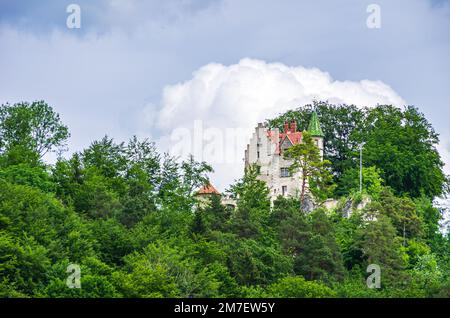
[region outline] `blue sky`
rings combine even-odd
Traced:
[[[248,125],[280,109],[280,100],[289,105],[306,100],[312,96],[319,98],[326,96],[332,99],[345,93],[350,95],[348,101],[372,102],[376,96],[418,106],[441,135],[440,153],[450,165],[450,58],[450,2],[441,0],[338,1],[190,0],[155,1],[120,0],[78,1],[45,0],[41,1],[0,1],[0,103],[44,99],[58,111],[71,130],[70,146],[72,151],[80,150],[105,134],[124,141],[133,134],[151,137],[164,145],[172,129],[181,126],[192,127],[192,120],[200,119],[218,126]],[[288,82],[294,73],[305,77],[296,85],[314,93],[299,96],[294,92],[280,88],[270,94],[258,90],[266,84]],[[66,8],[71,2],[81,6],[81,29],[68,29],[66,25]],[[381,9],[381,29],[369,29],[366,24],[368,4],[377,3]],[[216,181],[222,190],[237,173],[226,176],[218,171]],[[251,118],[252,121],[238,121],[224,115],[229,110],[241,118]],[[378,85],[370,98],[366,93],[374,83],[382,83],[388,87]],[[198,103],[198,90],[211,98]],[[262,75],[265,84],[252,86],[245,83],[260,83]],[[284,66],[272,73],[274,63]],[[324,81],[324,89],[311,89]],[[155,124],[156,119],[164,119],[167,123]],[[212,62],[223,66],[219,72]],[[242,107],[232,108],[242,100]],[[285,68],[302,68],[292,72]],[[195,83],[203,83],[200,91]],[[261,107],[252,107],[259,102]],[[365,79],[370,85],[362,84]]]

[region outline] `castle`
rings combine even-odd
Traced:
[[[283,157],[283,152],[290,147],[302,142],[302,132],[297,130],[297,123],[293,120],[291,123],[285,122],[282,132],[277,128],[269,129],[265,124],[259,123],[256,128],[245,151],[245,167],[255,164],[260,167],[259,174],[259,179],[266,182],[268,188],[271,201],[272,202],[279,196],[296,196],[300,190],[301,171],[291,175],[289,168],[292,162]],[[323,158],[324,134],[321,128],[316,112],[313,112],[307,130],[311,135],[317,147],[319,148],[321,157]],[[205,198],[212,194],[221,195],[210,183],[201,188],[197,193],[200,198]],[[235,206],[235,202],[228,197],[222,195],[222,203],[230,207]]]
[[[291,123],[285,122],[282,132],[277,128],[271,129],[260,123],[255,130],[245,152],[245,167],[256,163],[260,168],[259,179],[266,182],[270,192],[270,197],[272,202],[279,196],[294,196],[298,194],[300,185],[301,171],[291,175],[289,168],[291,164],[290,160],[284,159],[283,152],[290,147],[302,142],[302,132],[297,130],[297,123],[293,120]],[[313,112],[307,129],[320,151],[321,157],[323,158],[324,135],[322,130],[316,113]]]

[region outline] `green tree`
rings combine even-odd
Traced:
[[[362,256],[360,250],[354,248],[357,240],[359,239],[358,234],[361,228],[364,224],[364,221],[360,212],[356,212],[352,213],[347,217],[343,216],[340,211],[335,211],[331,216],[331,221],[335,232],[336,240],[340,248],[342,254],[344,265],[349,271],[356,267],[361,263]]]
[[[229,224],[230,219],[232,211],[221,203],[221,196],[213,194],[209,198],[209,203],[202,209],[206,224],[207,227],[212,230],[224,230]]]
[[[99,219],[88,223],[87,226],[90,230],[95,238],[94,248],[99,259],[107,264],[122,266],[123,264],[123,257],[131,253],[134,249],[132,240],[132,236],[129,230],[117,220],[113,218],[107,219]]]
[[[396,231],[389,218],[385,215],[376,213],[372,214],[369,212],[366,218],[371,219],[358,233],[358,238],[356,242],[356,246],[361,252],[363,259],[363,268],[365,268],[370,264],[376,264],[380,266],[382,277],[381,284],[386,287],[395,285],[399,282],[405,281],[402,272],[406,265],[405,258],[401,249],[401,241],[396,235]]]
[[[208,183],[208,173],[212,172],[212,168],[205,162],[196,162],[192,155],[186,160],[180,163],[176,159],[167,154],[165,154],[163,158],[159,174],[159,183],[157,187],[159,203],[172,209],[183,210],[191,210],[196,202],[194,190],[204,184]]]
[[[93,255],[93,239],[90,232],[85,226],[80,217],[69,208],[64,207],[59,200],[55,199],[51,194],[46,194],[34,188],[27,186],[11,184],[0,179],[0,222],[5,230],[16,237],[20,238],[26,236],[34,239],[40,245],[45,246],[48,250],[48,255],[52,260],[65,257],[69,257],[74,261]]]
[[[312,229],[305,214],[298,211],[296,199],[287,199],[283,197],[279,197],[274,202],[274,207],[271,215],[270,222],[278,234],[278,238],[285,254],[290,255],[295,260],[304,253],[306,247],[312,235]]]
[[[201,235],[205,235],[207,231],[207,230],[204,219],[204,211],[197,209],[194,213],[193,221],[191,226],[190,231],[194,236]]]
[[[319,199],[323,199],[330,195],[335,186],[331,183],[332,179],[331,173],[327,168],[330,163],[328,160],[322,160],[320,154],[319,148],[315,145],[311,136],[307,131],[304,131],[302,137],[302,142],[291,147],[286,150],[283,155],[285,159],[293,160],[289,168],[293,174],[300,170],[301,175],[300,186],[300,202],[302,206],[308,189],[307,185],[309,180],[309,190]]]
[[[256,165],[252,165],[245,168],[244,176],[229,188],[231,189],[227,191],[238,201],[238,208],[253,208],[267,212],[270,206],[269,191],[265,182],[258,179],[260,168]]]
[[[374,203],[371,208],[378,211],[381,214],[383,214],[389,217],[397,232],[398,236],[402,237],[403,245],[406,245],[406,239],[414,237],[420,238],[422,235],[423,220],[417,214],[416,206],[413,201],[407,197],[400,197],[402,198],[395,197],[389,189],[385,188],[380,195],[379,203]]]
[[[82,161],[85,168],[94,168],[103,176],[107,178],[112,178],[120,176],[126,171],[127,159],[125,155],[125,147],[124,143],[116,144],[112,139],[105,135],[101,140],[93,142],[82,154]]]
[[[246,168],[243,178],[232,185],[229,191],[237,201],[237,207],[231,218],[231,227],[235,233],[241,237],[250,238],[255,238],[264,231],[265,226],[269,220],[270,210],[270,206],[269,191],[265,182],[258,179],[259,173],[259,166],[253,165]]]
[[[195,260],[185,257],[184,253],[180,249],[171,247],[164,243],[159,242],[147,246],[142,253],[135,253],[128,255],[125,259],[126,264],[124,268],[125,272],[116,273],[114,278],[125,297],[212,297],[216,295],[219,285],[210,269],[206,267],[200,268]]]
[[[285,121],[292,122],[294,119],[298,124],[300,131],[304,131],[308,129],[308,124],[312,114],[315,110],[319,118],[324,135],[324,159],[331,161],[332,172],[336,182],[339,179],[343,172],[355,165],[355,159],[353,149],[357,149],[358,141],[353,138],[354,132],[362,130],[364,126],[365,111],[354,105],[334,105],[327,102],[319,101],[314,101],[314,103],[305,105],[295,110],[291,110],[275,118],[268,121],[270,127],[277,127],[281,129]]]
[[[124,149],[127,165],[125,176],[125,180],[127,187],[127,193],[121,196],[121,200],[123,208],[119,217],[120,221],[127,226],[131,227],[144,218],[149,213],[156,211],[157,191],[157,187],[159,182],[160,160],[160,156],[157,152],[154,144],[147,139],[142,141],[138,140],[136,136],[133,136]]]
[[[381,173],[380,169],[374,166],[370,167],[363,167],[362,172],[362,189],[375,199],[377,199],[383,189],[384,180],[380,177]],[[354,193],[359,190],[359,172],[360,174],[359,168],[350,168],[343,173],[338,186],[339,189],[338,192],[343,195],[348,195]]]
[[[328,217],[322,209],[317,209],[311,213],[310,217],[311,235],[305,243],[303,247],[303,251],[296,257],[294,266],[295,272],[302,275],[309,280],[325,280],[329,281],[336,280],[341,280],[344,274],[343,259],[338,244],[337,244],[333,226]]]
[[[363,187],[373,200],[363,210],[354,210],[347,218],[337,208],[332,211],[317,209],[308,213],[298,209],[301,199],[296,197],[278,197],[271,206],[267,185],[259,179],[259,166],[247,166],[243,177],[228,190],[237,201],[237,209],[231,210],[223,206],[219,195],[213,195],[199,207],[195,189],[206,182],[212,169],[206,162],[196,162],[192,156],[183,162],[166,154],[160,156],[153,142],[132,137],[128,142],[118,143],[106,136],[68,158],[58,157],[56,164],[46,164],[41,156],[64,145],[64,129],[58,130],[59,117],[43,105],[20,104],[1,106],[0,122],[0,297],[318,297],[447,297],[450,293],[450,235],[441,233],[442,210],[433,205],[433,196],[446,190],[436,149],[437,135],[422,115],[414,108],[401,109],[390,106],[378,106],[372,109],[316,102],[295,111],[291,111],[272,121],[275,126],[286,120],[295,119],[304,131],[314,108],[319,113],[325,134],[325,157],[334,163],[331,167],[322,167],[318,150],[305,131],[303,146],[296,149],[297,170],[305,162],[314,166],[314,172],[307,172],[307,185],[318,202],[328,197],[332,189],[330,172],[319,173],[331,169],[339,186],[333,196],[352,194],[358,188],[357,143],[367,141],[364,151]],[[381,266],[382,289],[368,289],[366,283],[368,263]],[[81,265],[81,289],[66,287],[68,264]]]
[[[212,167],[205,162],[196,162],[191,154],[188,159],[181,164],[182,176],[183,183],[186,189],[187,195],[191,196],[194,190],[205,184],[207,184],[209,181],[207,174],[213,172]]]
[[[382,172],[381,176],[388,186],[394,189],[396,193],[401,194],[407,193],[414,197],[418,197],[423,194],[431,198],[442,194],[448,181],[442,171],[443,163],[436,148],[439,141],[438,135],[430,124],[417,108],[409,106],[402,110],[393,106],[383,105],[366,111],[367,115],[364,124],[364,129],[354,134],[356,140],[365,142],[364,149],[364,159],[365,165],[370,166],[376,165]]]
[[[378,168],[386,185],[390,187],[398,194],[408,193],[413,197],[418,197],[423,194],[430,198],[448,192],[449,186],[449,180],[442,171],[443,163],[436,148],[439,141],[438,135],[424,116],[417,108],[410,106],[403,109],[390,105],[381,105],[371,108],[359,108],[354,105],[333,105],[326,102],[314,102],[314,105],[307,105],[288,112],[268,121],[270,126],[281,128],[285,121],[296,120],[301,130],[307,129],[307,124],[313,111],[317,112],[324,135],[324,159],[330,161],[335,183],[339,184],[342,176],[346,171],[357,166],[359,159],[359,143],[365,142],[363,153],[364,165],[368,167],[374,166]],[[336,194],[341,195],[341,187],[336,187]]]
[[[303,277],[299,276],[295,276],[293,277],[287,277],[282,279],[275,283],[268,286],[264,297],[284,298],[326,298],[335,297],[336,295],[334,291],[325,285],[318,282],[306,281]]]
[[[74,196],[74,208],[78,211],[93,219],[113,217],[117,217],[120,214],[123,207],[120,201],[120,195],[111,188],[111,180],[106,177],[101,175],[94,169],[87,169],[84,173],[82,185],[76,188]]]
[[[116,289],[113,283],[113,275],[115,272],[112,267],[111,267],[94,257],[88,257],[79,263],[81,273],[80,280],[81,288],[67,288],[67,281],[68,276],[67,269],[70,263],[71,264],[69,260],[65,259],[60,260],[56,263],[46,272],[49,277],[49,282],[41,290],[41,294],[40,296],[52,298],[107,298],[120,297],[122,296]]]
[[[13,288],[2,297],[8,297],[13,293],[22,293],[31,296],[35,296],[41,285],[46,283],[46,270],[50,265],[50,261],[47,248],[39,244],[33,237],[25,236],[21,238],[14,238],[10,235],[0,230],[0,276],[3,281],[7,281]]]
[[[38,153],[40,157],[55,149],[64,147],[69,136],[68,128],[62,124],[59,116],[48,104],[43,101],[37,101],[30,103],[25,102],[17,103],[13,105],[7,104],[0,106],[0,152],[6,151],[16,146],[23,146]]]
[[[81,162],[80,153],[74,153],[72,157],[68,160],[60,157],[52,168],[51,178],[56,187],[55,192],[56,196],[62,200],[66,204],[72,204],[74,198],[75,200],[76,193],[83,182],[84,174],[85,172]]]
[[[4,150],[3,154],[0,148],[0,167],[6,167],[16,165],[25,164],[31,167],[38,167],[42,168],[44,165],[41,160],[39,155],[35,150],[30,149],[23,145],[13,145]]]
[[[433,202],[425,196],[421,196],[421,197],[414,200],[415,205],[416,209],[416,213],[422,221],[423,234],[424,238],[434,252],[442,252],[442,245],[446,245],[441,232],[440,231],[440,222],[443,218],[442,211],[438,208],[433,206]]]
[[[327,281],[340,280],[343,276],[344,272],[343,261],[340,249],[337,243],[333,225],[330,218],[325,214],[324,210],[318,209],[307,215],[295,208],[295,203],[290,200],[279,198],[274,203],[274,209],[271,218],[271,224],[274,224],[281,245],[285,254],[289,255],[294,261],[294,270],[296,274],[302,275],[309,280],[329,280]]]
[[[4,168],[0,168],[0,179],[3,179],[11,183],[31,186],[41,190],[41,191],[49,193],[55,191],[55,185],[52,181],[50,176],[46,170],[44,166],[31,166],[27,164],[23,163],[20,164],[8,166]]]
[[[237,240],[233,237],[227,244],[228,254],[227,264],[230,272],[239,284],[248,286],[251,285],[266,285],[271,283],[282,277],[292,273],[292,258],[284,255],[279,247],[275,245],[264,244],[253,239],[247,239]]]
[[[434,254],[426,254],[419,257],[416,264],[411,272],[411,276],[416,289],[417,289],[426,295],[434,292],[439,289],[440,285],[443,280],[443,274],[441,270],[438,265],[438,262]]]

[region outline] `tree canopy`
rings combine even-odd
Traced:
[[[434,197],[445,192],[446,178],[442,171],[442,162],[435,148],[439,136],[415,107],[400,109],[390,106],[380,106],[370,109],[360,109],[353,106],[318,103],[289,112],[268,122],[276,127],[287,118],[297,120],[300,128],[306,130],[310,112],[315,106],[325,137],[325,157],[331,164],[318,160],[318,151],[305,132],[303,146],[294,147],[288,153],[295,159],[293,169],[311,169],[306,175],[316,198],[323,199],[332,196],[340,200],[334,209],[317,208],[309,213],[299,208],[301,197],[279,197],[271,203],[266,184],[258,178],[258,166],[249,166],[242,177],[229,187],[229,193],[236,201],[236,208],[223,206],[220,195],[211,195],[206,200],[197,195],[197,189],[208,182],[212,168],[207,162],[198,162],[192,156],[184,160],[159,153],[153,141],[132,137],[126,142],[118,142],[108,136],[92,142],[89,147],[65,157],[61,155],[54,164],[44,162],[43,155],[64,146],[69,134],[54,110],[44,102],[3,105],[0,110],[0,297],[448,297],[450,293],[450,238],[440,230],[442,211],[433,204]],[[357,145],[364,140],[363,192],[371,198],[370,203],[349,215],[344,211],[358,193]],[[381,267],[381,287],[373,289],[367,286],[367,266],[375,263]],[[67,283],[73,267],[79,268],[81,288],[72,288]],[[324,187],[331,179],[337,184],[335,189]]]
[[[442,169],[444,165],[436,147],[439,142],[439,137],[432,126],[424,116],[416,107],[408,106],[402,109],[391,105],[381,105],[371,108],[367,107],[359,108],[353,105],[335,105],[324,102],[316,102],[312,105],[306,105],[295,110],[289,111],[273,119],[268,120],[269,126],[281,128],[285,120],[296,121],[300,130],[307,130],[307,125],[313,110],[317,113],[324,133],[324,158],[330,162],[336,184],[336,195],[343,195],[348,187],[346,176],[349,170],[357,168],[359,164],[359,145],[363,142],[363,164],[365,168],[375,167],[386,186],[391,187],[398,195],[407,194],[414,198],[419,197],[423,194],[431,198],[445,194],[448,188],[448,177],[444,174]]]
[[[55,113],[51,107],[43,101],[36,101],[31,103],[23,102],[12,105],[8,104],[0,106],[0,151],[5,152],[16,147],[24,147],[37,153],[41,157],[48,152],[63,148],[69,136],[68,127],[62,124],[59,114]]]

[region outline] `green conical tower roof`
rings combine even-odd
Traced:
[[[317,114],[314,110],[312,113],[308,128],[308,132],[314,137],[324,137],[324,134],[320,126],[320,125]]]

